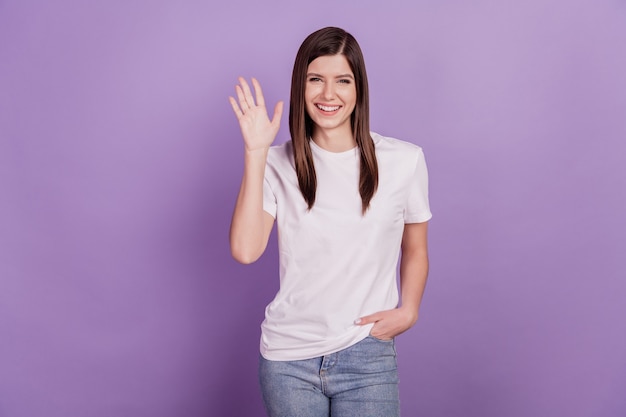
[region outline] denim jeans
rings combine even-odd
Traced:
[[[335,353],[311,359],[292,361],[270,361],[260,357],[259,374],[263,398],[269,417],[353,417],[396,417],[400,415],[397,366],[394,340],[383,341],[370,336],[350,347]]]

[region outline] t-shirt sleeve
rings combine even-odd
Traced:
[[[263,189],[263,210],[270,214],[272,217],[276,218],[277,208],[277,204],[275,195],[269,183],[267,176],[264,178]]]
[[[429,205],[428,192],[428,173],[423,151],[420,149],[418,153],[415,169],[409,182],[409,189],[408,198],[404,214],[404,224],[415,223],[420,223],[428,221],[432,216]]]

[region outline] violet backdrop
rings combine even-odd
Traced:
[[[71,0],[0,0],[0,417],[184,417],[264,415],[256,380],[259,324],[278,284],[275,236],[263,258],[252,266],[237,265],[228,254],[228,226],[242,171],[242,144],[236,120],[228,103],[238,75],[260,79],[269,105],[288,98],[291,68],[299,43],[312,31],[328,25],[341,26],[357,36],[365,55],[371,86],[372,130],[422,145],[429,165],[433,219],[430,226],[431,273],[418,325],[398,338],[403,416],[520,417],[524,416],[617,417],[626,416],[626,275],[624,271],[626,192],[626,2],[619,0],[436,1],[272,1],[142,0],[99,2]],[[286,112],[277,143],[288,140]]]

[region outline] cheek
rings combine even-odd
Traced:
[[[317,89],[315,86],[307,85],[307,86],[305,89],[305,99],[308,100],[306,101],[311,100],[319,94],[319,90],[318,86]]]
[[[304,104],[305,112],[310,118],[311,116],[311,115],[314,111],[314,105],[313,105],[311,100],[309,97],[305,96],[305,102]]]
[[[348,102],[350,107],[354,108],[356,104],[356,95],[351,95],[346,101]]]
[[[353,89],[353,90],[346,91],[344,97],[344,101],[351,104],[352,105],[354,105],[356,102],[357,97],[356,96],[356,90]]]

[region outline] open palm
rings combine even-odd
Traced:
[[[252,83],[255,91],[256,101],[248,84],[244,78],[239,77],[239,84],[235,87],[237,98],[229,97],[229,100],[239,122],[245,145],[247,151],[252,151],[268,148],[273,142],[278,132],[283,108],[283,102],[279,100],[274,109],[274,113],[271,121],[269,118],[260,84],[255,78],[252,78]]]

